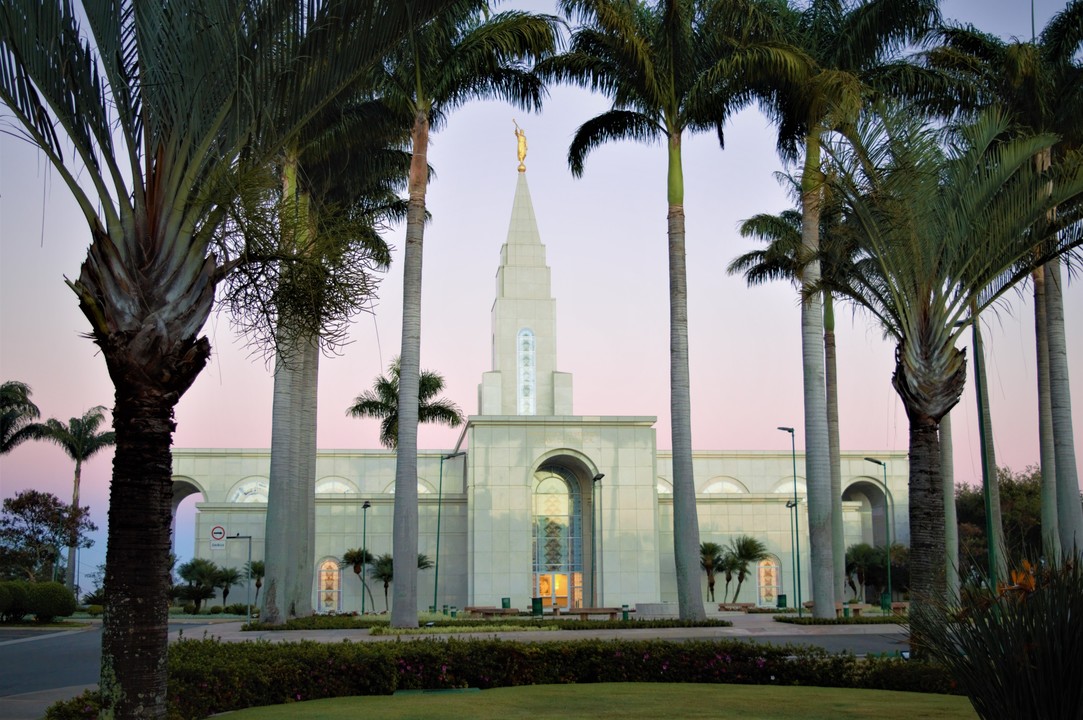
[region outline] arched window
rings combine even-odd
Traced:
[[[583,539],[581,495],[577,478],[564,468],[555,467],[537,471],[535,475],[533,502],[533,567],[535,596],[542,598],[543,607],[582,607],[583,579]]]
[[[522,415],[536,415],[536,341],[532,329],[524,328],[519,331],[517,338],[517,414]]]
[[[230,494],[227,501],[231,503],[266,503],[268,498],[268,480],[261,478],[250,478],[237,485]]]
[[[326,559],[320,565],[318,583],[318,607],[320,613],[339,612],[341,600],[341,575],[339,565],[334,559]]]
[[[757,570],[758,586],[758,605],[763,606],[776,606],[781,589],[781,577],[779,561],[772,556],[759,562]]]

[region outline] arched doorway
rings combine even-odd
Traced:
[[[532,500],[533,538],[533,585],[534,597],[541,598],[543,608],[555,608],[566,609],[583,606],[584,578],[587,569],[583,552],[585,531],[583,494],[580,481],[576,474],[561,465],[546,464],[534,474]]]
[[[842,496],[843,501],[860,503],[860,538],[847,537],[847,544],[865,543],[875,547],[886,547],[890,532],[893,545],[898,542],[898,535],[894,526],[889,529],[890,507],[886,493],[879,483],[869,480],[858,480],[845,487]]]

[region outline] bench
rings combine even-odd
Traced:
[[[860,617],[863,611],[871,609],[873,606],[865,604],[835,603],[836,617],[840,618],[844,617],[844,608],[848,608],[852,617]],[[805,601],[803,605],[805,609],[812,610],[814,606],[814,601]]]
[[[909,607],[910,602],[891,602],[891,610],[893,614],[907,615]]]
[[[718,606],[719,611],[739,611],[747,613],[756,605],[753,603],[720,603]]]
[[[475,614],[480,615],[484,618],[488,619],[497,616],[518,615],[520,610],[512,608],[500,608],[493,606],[469,606],[464,608],[464,612],[471,614]]]
[[[612,607],[606,608],[580,608],[572,608],[564,610],[563,614],[572,615],[578,615],[582,621],[588,620],[590,615],[608,615],[610,620],[617,620],[619,614],[623,612],[623,608],[616,608]],[[630,609],[626,612],[634,612],[634,609]]]

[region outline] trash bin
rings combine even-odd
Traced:
[[[890,612],[891,608],[891,598],[889,593],[885,591],[886,592],[881,593],[880,600],[880,607],[883,612]]]
[[[449,614],[449,605],[447,604],[443,604],[442,609],[442,614],[447,615]]]
[[[629,621],[629,606],[625,603],[622,607],[622,621]]]
[[[779,594],[777,597],[777,609],[786,609],[788,605],[787,604],[788,599],[786,594]]]
[[[532,616],[541,616],[543,613],[542,597],[533,597],[531,601]]]
[[[848,619],[851,615],[851,610],[849,604],[843,604],[842,609],[843,607],[843,617]]]
[[[511,601],[510,597],[501,597],[501,605],[502,609],[511,609]]]
[[[450,617],[452,618],[456,618],[457,616],[457,606],[451,606],[450,609]]]

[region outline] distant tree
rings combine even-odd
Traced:
[[[181,597],[194,603],[196,614],[200,611],[202,601],[213,598],[220,569],[215,563],[203,558],[195,558],[181,565],[177,570],[178,574],[186,584],[180,591]]]
[[[847,583],[854,593],[855,599],[865,600],[866,594],[866,586],[871,583],[873,576],[883,565],[883,554],[882,550],[866,543],[857,543],[846,549],[846,563]]]
[[[707,599],[711,602],[715,602],[715,589],[716,573],[722,564],[725,552],[723,547],[717,543],[709,542],[701,542],[700,547],[700,566],[707,573],[708,593]]]
[[[741,535],[731,541],[729,550],[736,560],[737,568],[737,584],[732,601],[737,602],[742,585],[749,574],[753,565],[769,557],[766,546],[758,539],[748,535]]]
[[[90,548],[94,543],[85,535],[98,529],[89,519],[89,507],[78,508],[73,512],[72,508],[54,495],[34,490],[27,490],[3,501],[3,513],[0,517],[0,567],[5,576],[24,578],[31,581],[50,580],[56,571],[61,549],[74,537],[79,548]]]
[[[726,602],[729,592],[729,588],[735,576],[739,571],[740,563],[731,550],[727,549],[723,554],[721,563],[718,569],[723,575],[725,581],[723,602]]]
[[[391,554],[385,553],[375,559],[369,571],[370,576],[375,580],[383,582],[385,597],[385,609],[389,609],[389,602],[388,598],[389,588],[394,579],[393,557]],[[433,567],[433,562],[424,554],[418,554],[417,559],[417,566],[418,570],[425,570]]]
[[[380,442],[386,447],[393,449],[397,447],[399,415],[398,398],[400,371],[400,360],[396,357],[389,367],[387,375],[380,375],[375,379],[373,388],[357,396],[346,412],[353,418],[376,418],[381,420]],[[437,397],[444,388],[444,376],[428,369],[420,373],[418,423],[441,423],[453,428],[463,423],[463,415],[459,407],[449,400]]]
[[[1019,473],[1008,467],[1002,466],[997,468],[997,482],[1000,488],[1001,514],[1004,530],[1008,567],[1017,569],[1023,559],[1034,560],[1043,554],[1041,514],[1042,495],[1041,491],[1042,479],[1040,468],[1034,464]],[[981,487],[960,485],[956,490],[957,513],[960,530],[960,556],[964,569],[984,575],[987,571],[985,505]]]
[[[222,606],[228,605],[228,596],[232,587],[241,584],[244,578],[239,568],[232,567],[224,567],[219,569],[215,577],[215,587],[222,589]]]
[[[73,483],[73,492],[72,507],[78,506],[79,502],[82,464],[100,451],[115,445],[116,436],[114,431],[97,432],[99,428],[105,420],[105,406],[96,406],[86,411],[81,417],[72,417],[67,424],[52,417],[44,423],[30,425],[26,429],[37,438],[51,442],[61,447],[64,451],[75,463]],[[68,542],[66,583],[74,592],[75,584],[77,538],[73,535]]]
[[[0,387],[0,455],[5,454],[24,441],[33,437],[33,431],[29,429],[40,414],[39,409],[30,399],[32,392],[27,384],[16,381],[6,381]]]
[[[255,596],[253,600],[253,604],[258,604],[258,595],[263,583],[263,579],[265,572],[265,566],[264,561],[252,561],[246,564],[245,572],[248,578],[254,581],[254,585],[256,590]]]
[[[375,560],[373,554],[366,549],[355,548],[347,550],[344,554],[339,566],[342,568],[350,567],[357,576],[362,584],[362,592],[367,592],[370,603],[374,606],[374,600],[370,589],[365,579],[365,573],[362,571],[368,566],[374,564]]]

